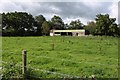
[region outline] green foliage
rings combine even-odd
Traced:
[[[45,17],[42,15],[37,15],[39,16],[35,16],[35,20],[37,21],[39,25],[42,25],[43,22],[46,21]]]
[[[104,14],[100,14],[96,15],[95,22],[89,22],[85,27],[84,23],[83,25],[79,19],[74,21],[71,21],[69,25],[68,24],[64,24],[64,23],[61,17],[56,15],[55,15],[50,19],[52,20],[46,21],[46,20],[44,16],[42,15],[38,15],[34,17],[30,14],[29,14],[26,12],[9,12],[11,13],[7,12],[9,13],[4,13],[0,14],[2,15],[2,20],[0,16],[0,23],[1,21],[0,25],[2,22],[2,30],[1,29],[0,32],[2,31],[2,34],[4,36],[35,36],[48,35],[49,31],[52,29],[56,29],[60,30],[67,29],[84,29],[86,30],[86,34],[98,35],[115,36],[119,36],[120,34],[120,29],[116,23],[115,24],[116,18],[110,18],[108,14],[102,15]]]
[[[53,25],[52,24],[52,29],[64,29],[64,23],[62,19],[61,18],[61,17],[54,15],[51,19],[51,21]]]
[[[92,21],[93,22],[90,22],[84,27],[87,33],[86,34],[90,34],[94,35],[95,33],[96,27],[96,23]],[[89,32],[87,32],[87,31],[88,31]]]
[[[44,22],[45,21],[46,21],[45,17],[42,15],[37,15],[39,16],[35,16],[35,20],[37,21],[37,35],[42,35],[42,25]]]
[[[110,18],[108,14],[102,15],[103,14],[100,14],[96,15],[96,19],[95,17],[96,23],[96,29],[95,34],[104,35],[114,36],[118,35],[118,30],[117,32],[118,28],[116,22],[115,24],[116,19],[114,18]]]
[[[72,21],[71,22],[69,25],[68,29],[83,29],[83,25],[80,21],[79,18],[78,20]]]
[[[42,34],[45,35],[49,35],[50,31],[50,27],[48,22],[46,21],[44,21],[42,25]]]
[[[32,15],[25,12],[12,12],[10,13],[5,13],[7,14],[3,13],[2,16],[2,29],[3,35],[7,35],[12,36],[12,35],[17,36],[15,35],[19,36],[30,35],[33,35],[29,33],[33,32],[34,34],[35,21]]]
[[[115,22],[116,20],[116,18],[110,18],[108,14],[102,15],[104,14],[98,14],[97,16],[96,14],[95,22],[93,22],[93,21],[88,23],[84,28],[86,30],[87,34],[98,35],[114,36],[119,36],[119,28]]]

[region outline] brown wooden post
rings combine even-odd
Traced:
[[[27,52],[28,51],[24,50],[22,52],[22,59],[23,63],[22,61],[23,67],[23,76],[24,80],[26,80],[26,72],[27,68],[26,68],[27,56]]]

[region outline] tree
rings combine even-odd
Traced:
[[[68,30],[69,29],[83,29],[83,25],[79,19],[78,20],[72,21],[70,22]]]
[[[65,29],[69,29],[69,25],[67,23],[65,24],[64,25]]]
[[[43,15],[39,15],[35,17],[35,19],[37,22],[37,35],[42,35],[41,29],[42,25],[44,22],[45,21],[46,21],[45,17]]]
[[[120,38],[120,24],[118,24],[118,35]]]
[[[2,16],[2,25],[3,35],[7,35],[12,36],[12,35],[17,36],[19,36],[32,35],[29,33],[34,32],[35,22],[35,21],[32,15],[25,12],[12,12],[10,13],[5,13],[7,14],[3,13]]]
[[[86,29],[87,34],[93,34],[94,36],[96,28],[96,23],[92,21],[90,23],[89,21],[85,27],[85,31]]]
[[[0,12],[0,26],[2,23],[2,14]]]
[[[64,29],[64,23],[62,19],[58,16],[54,15],[55,16],[51,18],[52,25],[52,29]]]
[[[114,18],[110,18],[108,14],[102,15],[103,14],[100,14],[96,15],[96,19],[95,17],[96,23],[96,34],[102,35],[106,35],[113,36],[117,35],[117,31],[118,33],[117,29],[118,29],[116,22],[115,24],[116,19]]]
[[[46,21],[44,21],[42,25],[42,34],[45,35],[49,35],[50,29],[49,23]]]
[[[54,23],[50,20],[48,21],[47,21],[49,25],[50,30],[53,29]]]

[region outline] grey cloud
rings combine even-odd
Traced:
[[[14,4],[12,8],[18,7],[17,8],[17,9],[11,9],[12,10],[17,10],[19,9],[18,8],[22,8],[18,11],[22,10],[20,11],[25,11],[30,13],[35,16],[41,14],[45,16],[46,15],[52,15],[48,17],[50,17],[55,13],[59,15],[64,19],[69,18],[77,18],[79,17],[89,19],[94,19],[96,14],[103,13],[110,13],[109,6],[111,6],[112,2],[100,2],[101,6],[97,7],[94,6],[94,7],[89,6],[89,2],[88,1],[88,5],[86,5],[82,2],[36,2],[30,3],[32,2],[28,3],[30,2],[13,2],[15,5]],[[56,11],[51,8],[56,8],[60,11]],[[4,8],[6,8],[10,7],[8,6],[6,7]]]
[[[108,10],[108,6],[109,7],[111,3],[102,3],[102,6],[101,6],[97,8],[92,8],[92,7],[84,5],[82,2],[76,3],[77,2],[73,3],[56,3],[61,5],[55,5],[60,8],[62,12],[59,14],[65,17],[79,17],[91,19],[94,17],[95,17],[96,14],[101,13],[108,13],[111,11]],[[89,5],[89,3],[87,4]]]
[[[120,1],[118,4],[118,22],[120,25]]]

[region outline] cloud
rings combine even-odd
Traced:
[[[15,11],[19,11],[23,10],[21,6],[16,5],[15,3],[9,2],[1,2],[0,6],[1,8],[0,7],[0,12],[8,12]]]
[[[115,18],[117,19],[116,21],[118,24],[118,8],[119,10],[118,5],[118,3],[117,2],[113,2],[111,6],[110,5],[109,9],[111,12],[110,13],[110,17]]]
[[[84,22],[84,25],[86,25],[88,21],[92,21],[85,18],[67,18],[63,20],[66,25],[66,23],[70,24],[71,21],[74,21],[79,19],[83,24]]]
[[[116,4],[113,2],[99,2],[96,0],[87,2],[87,0],[80,2],[78,0],[74,0],[79,2],[43,2],[43,0],[36,2],[35,0],[35,2],[31,0],[19,0],[15,1],[9,0],[10,1],[5,0],[1,2],[0,7],[1,7],[0,10],[1,14],[3,12],[20,11],[24,11],[23,12],[25,11],[32,14],[32,15],[37,16],[35,15],[39,15],[41,14],[45,16],[47,20],[52,19],[50,18],[54,16],[52,15],[59,15],[66,23],[71,21],[72,20],[79,19],[85,24],[89,21],[94,19],[96,15],[96,14],[103,13],[107,13],[114,17],[117,17],[114,15],[117,15],[116,12],[117,14],[116,10],[117,12]],[[45,0],[47,1],[49,0]]]
[[[118,4],[118,22],[120,25],[120,1]]]

